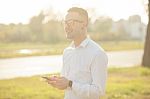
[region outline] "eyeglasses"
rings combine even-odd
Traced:
[[[75,24],[75,22],[79,23],[83,23],[83,21],[72,19],[70,20],[69,20],[62,22],[66,25],[67,25],[71,26]]]

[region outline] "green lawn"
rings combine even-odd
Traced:
[[[64,42],[60,43],[52,44],[34,43],[0,43],[0,58],[7,58],[14,57],[31,56],[36,56],[47,55],[62,54],[65,47],[66,48],[70,43],[68,42],[64,43]],[[122,41],[118,42],[114,41],[104,41],[106,42],[102,41],[104,42],[97,42],[107,51],[111,51],[126,50],[143,49],[144,45],[144,43],[139,41]],[[32,53],[26,54],[19,53],[20,49],[21,50],[23,49],[27,49],[33,51]]]
[[[106,91],[106,95],[100,99],[150,99],[150,69],[141,67],[134,67],[132,68],[109,68],[108,73],[107,87]],[[34,77],[18,78],[7,80],[0,80],[0,99],[63,99],[64,95],[63,91],[58,90],[54,88],[53,88],[44,82],[40,77],[41,76],[32,76]]]

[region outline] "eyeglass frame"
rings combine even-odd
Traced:
[[[71,19],[69,20],[63,21],[63,23],[67,25],[70,24],[68,25],[73,24],[74,26],[74,22],[83,23],[85,21],[82,21],[74,19]],[[70,21],[72,22],[69,22]]]

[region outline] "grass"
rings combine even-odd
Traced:
[[[63,49],[70,43],[63,43],[55,44],[51,44],[35,43],[36,44],[32,43],[7,43],[9,44],[5,43],[0,43],[0,58],[8,58],[17,57],[32,56],[37,56],[52,55],[61,54],[63,53]],[[21,51],[22,49],[26,49],[32,51],[32,53],[19,53],[20,49]]]
[[[52,44],[34,43],[0,43],[0,58],[8,58],[15,57],[30,56],[34,56],[51,55],[62,54],[65,47],[66,48],[69,44],[69,42],[64,43],[64,42],[60,43]],[[118,41],[120,42],[112,41],[103,42],[105,41],[101,42],[97,42],[107,51],[115,51],[126,50],[143,49],[144,45],[144,43],[139,41]],[[21,50],[23,49],[27,49],[33,52],[31,53],[26,53],[28,54],[23,53],[19,53],[20,49]]]
[[[150,99],[150,75],[150,69],[138,66],[139,67],[125,68],[109,68],[108,71],[108,77],[107,84],[106,95],[100,99]],[[34,77],[18,78],[6,80],[0,80],[0,99],[63,99],[64,95],[64,91],[61,91],[57,89],[53,88],[41,80],[40,76],[32,76]]]
[[[40,76],[33,76],[35,77],[19,78],[7,80],[1,80],[0,83],[0,99],[63,99],[64,94],[63,91],[56,89],[50,86],[44,81],[42,81]]]
[[[104,42],[97,42],[107,51],[114,51],[127,50],[142,49],[144,48],[144,42],[140,41],[106,41]]]
[[[109,77],[107,87],[107,92],[106,90],[107,94],[107,99],[150,99],[150,84],[149,86],[150,80],[150,69],[148,68],[136,67],[132,67],[134,68],[113,68],[109,69]]]

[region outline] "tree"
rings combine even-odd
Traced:
[[[143,66],[150,67],[150,0],[149,0],[148,5],[148,18],[149,20],[147,28],[147,33],[145,42],[144,53],[142,63]]]
[[[42,41],[43,39],[43,21],[45,18],[45,16],[42,11],[38,16],[35,16],[30,19],[30,21],[29,26],[31,30],[35,36],[37,41]]]

